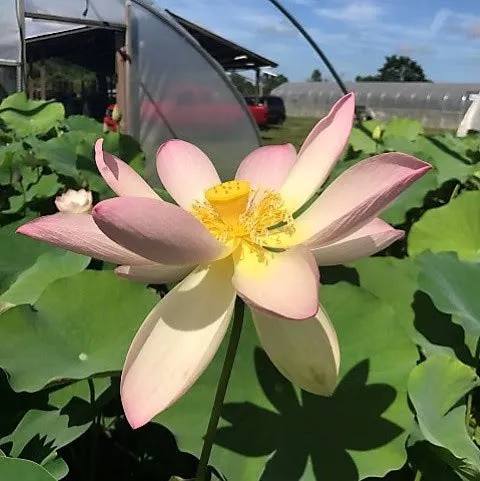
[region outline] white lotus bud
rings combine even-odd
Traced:
[[[84,189],[76,190],[69,189],[64,193],[60,196],[56,197],[55,202],[57,208],[60,212],[77,213],[89,213],[92,209],[92,193]]]

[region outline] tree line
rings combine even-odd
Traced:
[[[355,77],[355,82],[432,82],[427,77],[421,65],[407,56],[403,56],[391,55],[386,57],[383,65],[377,70],[377,74],[362,76],[359,75]],[[240,74],[233,72],[230,76],[232,82],[241,93],[246,96],[251,96],[256,95],[256,87],[250,80]],[[288,82],[288,78],[283,73],[276,76],[272,76],[267,74],[262,74],[260,79],[264,95],[269,95],[272,90],[284,83]],[[312,82],[325,82],[330,80],[325,78],[319,69],[314,69],[307,81]]]

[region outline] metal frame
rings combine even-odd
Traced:
[[[130,28],[132,15],[131,14],[132,3],[130,0],[126,0],[125,5],[125,19],[126,23],[125,40],[125,54],[126,56],[124,72],[125,76],[124,80],[125,84],[125,100],[124,125],[125,131],[131,134],[135,138],[139,138],[139,136],[134,136],[133,127],[135,124],[133,113],[134,109],[132,105],[133,82],[133,78],[131,64],[132,47],[131,30],[133,29]],[[134,127],[138,130],[138,126]]]
[[[16,10],[17,24],[19,29],[20,43],[19,55],[18,62],[16,66],[17,72],[17,91],[20,92],[24,90],[26,86],[26,77],[25,73],[26,63],[26,54],[25,31],[25,7],[24,0],[15,0],[16,4]]]
[[[85,19],[80,19],[73,17],[55,16],[57,15],[35,13],[26,11],[25,14],[25,18],[29,18],[39,20],[74,24],[86,26],[92,26],[101,27],[107,29],[112,29],[116,30],[121,29],[125,29],[125,25],[113,22],[109,22],[97,20]],[[19,0],[23,2],[25,0]]]
[[[0,57],[0,66],[14,67],[18,67],[19,64],[18,61],[16,61],[5,59],[1,59]]]

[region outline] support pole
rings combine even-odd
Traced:
[[[262,89],[260,72],[260,68],[257,67],[255,70],[255,85],[256,97],[256,101],[258,104],[261,94],[262,96]]]

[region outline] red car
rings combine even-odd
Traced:
[[[245,97],[245,101],[251,114],[259,128],[265,128],[268,124],[268,107],[265,105],[256,101],[254,97]]]
[[[169,87],[165,92],[163,100],[153,101],[145,99],[141,102],[140,115],[144,118],[153,119],[158,118],[167,122],[175,128],[182,127],[193,127],[199,130],[203,129],[207,131],[213,129],[217,130],[230,129],[245,116],[240,105],[229,101],[221,95],[217,95],[209,90],[198,86],[182,85]]]

